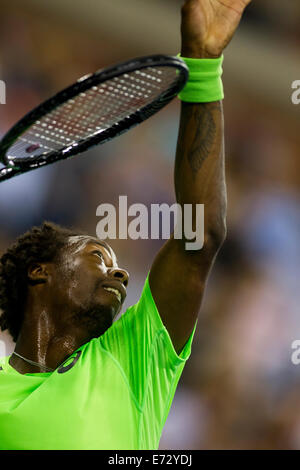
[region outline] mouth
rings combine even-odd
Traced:
[[[109,287],[103,287],[103,289],[107,291],[112,293],[113,294],[117,297],[119,302],[121,303],[122,301],[122,296],[119,290],[115,288]]]

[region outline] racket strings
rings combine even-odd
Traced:
[[[162,93],[170,88],[177,78],[177,70],[172,67],[148,67],[121,75],[98,85],[94,86],[62,104],[33,124],[28,130],[24,132],[10,148],[8,153],[10,158],[26,159],[36,157],[52,151],[57,151],[102,132],[130,116],[153,101]]]

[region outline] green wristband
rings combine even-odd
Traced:
[[[222,75],[223,71],[222,66],[224,58],[223,54],[220,58],[212,59],[205,59],[185,58],[178,54],[177,56],[185,62],[189,69],[189,79],[182,91],[178,94],[178,98],[182,101],[187,102],[212,102],[224,99],[224,92],[222,80]]]

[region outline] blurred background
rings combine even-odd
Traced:
[[[236,36],[226,51],[224,66],[228,211],[228,236],[212,271],[194,339],[191,356],[183,372],[160,443],[160,449],[300,449],[300,367],[291,363],[291,342],[300,338],[300,242],[300,142],[299,121],[300,107],[291,103],[291,83],[300,78],[299,56],[300,38],[300,3],[296,0],[258,0],[249,7]],[[180,7],[184,1],[160,0],[50,0],[13,0],[9,2],[1,1],[0,56],[0,78],[7,83],[6,105],[0,105],[0,135],[33,107],[81,76],[117,62],[142,55],[161,53],[176,55],[180,50]],[[176,99],[158,114],[128,133],[79,157],[44,168],[1,184],[0,189],[0,252],[4,251],[14,239],[32,226],[50,220],[62,225],[76,227],[96,236],[96,207],[103,202],[118,205],[118,195],[128,195],[128,204],[174,203],[173,170],[181,103]],[[112,240],[111,245],[117,254],[120,266],[128,269],[131,279],[127,300],[123,310],[137,301],[154,257],[164,240]],[[15,346],[7,332],[0,332],[0,356],[10,355]]]

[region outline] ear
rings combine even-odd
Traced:
[[[48,265],[47,263],[36,263],[31,265],[28,269],[28,275],[29,283],[33,285],[38,284],[46,283],[49,276],[49,272]]]

